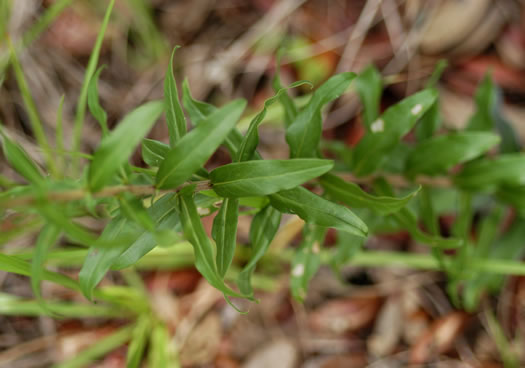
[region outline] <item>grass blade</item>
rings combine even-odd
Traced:
[[[72,151],[76,152],[80,150],[80,145],[85,116],[89,83],[95,72],[97,66],[104,37],[115,1],[116,0],[110,0],[101,26],[90,57],[86,70],[79,97],[77,104],[77,108],[75,116],[73,132],[73,138]],[[73,163],[73,167],[76,171],[78,164],[78,158],[74,157]]]

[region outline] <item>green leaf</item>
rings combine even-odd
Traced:
[[[149,166],[154,167],[158,167],[164,159],[166,155],[170,150],[170,147],[166,144],[159,141],[146,138],[142,139],[142,157],[145,163]]]
[[[263,107],[262,111],[257,114],[252,120],[243,139],[237,154],[237,161],[247,161],[252,159],[256,151],[256,148],[259,142],[258,129],[259,126],[265,118],[269,105],[270,106],[282,95],[287,93],[287,89],[294,88],[306,84],[308,84],[313,87],[310,82],[304,81],[298,81],[285,88],[279,89],[276,93],[276,95],[266,100]]]
[[[216,243],[217,250],[216,261],[219,274],[223,279],[232,262],[234,255],[237,242],[237,233],[238,213],[239,203],[238,199],[226,198],[223,202],[220,209],[213,222],[212,232],[212,236]]]
[[[189,83],[186,78],[183,82],[183,104],[193,124],[196,126],[206,119],[206,118],[217,110],[217,107],[208,103],[196,100],[192,97],[191,92],[189,87]]]
[[[133,265],[139,261],[143,256],[156,247],[158,243],[157,238],[153,233],[142,230],[136,234],[133,240],[118,256],[111,266],[112,269],[119,270]],[[174,195],[170,194],[162,197],[155,202],[152,206],[148,208],[148,213],[156,225],[156,233],[165,231],[176,230],[180,230],[180,219],[175,209]]]
[[[463,243],[463,239],[451,238],[444,238],[440,236],[427,234],[420,230],[416,217],[410,209],[406,208],[402,208],[402,209],[390,215],[404,228],[408,231],[415,240],[429,246],[443,248],[447,249],[460,247]],[[375,191],[380,195],[393,196],[394,194],[390,184],[383,179],[379,179],[375,181],[373,186]]]
[[[217,108],[210,104],[193,99],[189,87],[187,79],[183,83],[183,104],[194,125],[198,125],[213,113],[216,112]],[[224,144],[228,150],[233,160],[237,157],[237,151],[239,150],[243,137],[237,128],[233,128],[226,137]],[[260,157],[256,152],[255,156],[259,159]]]
[[[180,46],[176,46],[173,50],[170,60],[164,83],[164,99],[166,107],[166,118],[169,132],[170,146],[174,147],[177,141],[181,139],[185,135],[187,130],[185,117],[180,104],[178,94],[175,78],[173,72],[173,59],[175,52]]]
[[[469,130],[491,131],[496,129],[502,138],[501,142],[500,151],[506,153],[517,152],[521,150],[521,145],[515,132],[512,126],[503,115],[502,111],[502,93],[500,88],[493,81],[489,72],[488,72],[480,84],[475,93],[476,111],[469,121],[467,128]]]
[[[49,249],[55,245],[59,238],[61,232],[59,228],[53,225],[48,224],[43,227],[38,236],[32,261],[31,268],[31,284],[33,293],[40,302],[42,297],[41,293],[40,286],[44,271],[44,266]]]
[[[142,199],[133,195],[129,193],[125,193],[119,197],[120,209],[121,213],[131,221],[139,225],[146,230],[150,231],[154,231],[155,225],[152,219],[147,211],[143,206]]]
[[[499,143],[500,139],[496,134],[485,132],[456,132],[431,138],[417,144],[408,157],[406,165],[406,169],[409,175],[422,174],[435,175],[444,173],[455,165],[477,158]]]
[[[0,132],[2,139],[2,147],[4,156],[14,170],[17,172],[31,183],[40,184],[44,182],[45,180],[42,174],[36,165],[22,147],[8,138],[0,127]]]
[[[501,186],[517,186],[525,184],[525,155],[520,153],[512,153],[500,155],[493,159],[482,159],[468,163],[464,167],[454,178],[454,183],[460,187],[467,190],[472,190],[495,191]]]
[[[521,259],[524,253],[523,240],[525,236],[525,222],[522,217],[518,217],[509,229],[501,236],[494,240],[494,232],[499,231],[499,226],[494,227],[495,223],[501,225],[499,217],[500,213],[495,213],[495,216],[487,221],[489,236],[490,243],[481,245],[484,248],[482,254],[477,254],[478,259],[503,260]],[[501,285],[504,280],[504,276],[490,273],[479,273],[465,282],[464,287],[463,296],[465,307],[473,311],[477,306],[484,291],[488,291],[493,292],[498,291]],[[479,239],[482,240],[480,233]]]
[[[407,195],[400,198],[384,196],[374,196],[362,190],[357,184],[345,181],[337,176],[331,174],[327,174],[321,177],[320,182],[323,187],[331,198],[338,200],[353,208],[368,208],[383,214],[387,214],[398,211],[407,205],[408,202],[419,192],[419,188]]]
[[[378,118],[380,110],[380,101],[382,93],[383,84],[381,75],[375,66],[372,64],[362,71],[357,77],[355,81],[357,87],[355,87],[363,105],[364,113],[364,124],[369,132],[370,131],[372,123]]]
[[[86,246],[90,246],[97,243],[97,239],[95,235],[80,225],[75,222],[68,216],[65,208],[49,202],[45,202],[38,205],[37,209],[40,215],[48,222],[61,229],[68,238],[73,241]]]
[[[111,181],[122,165],[126,163],[136,147],[149,131],[161,114],[163,109],[163,105],[161,101],[151,101],[137,108],[127,115],[109,135],[102,139],[95,153],[88,172],[88,180],[90,189],[94,192],[99,190]]]
[[[261,196],[271,194],[283,190],[292,188],[327,172],[333,167],[333,161],[329,160],[315,159],[291,159],[289,160],[271,160],[247,161],[229,164],[221,166],[214,170],[210,174],[210,178],[214,191],[219,195],[225,197],[234,197]]]
[[[147,341],[151,327],[151,321],[150,316],[146,315],[141,315],[138,319],[137,323],[133,331],[133,334],[127,351],[126,362],[126,368],[138,368],[142,360]]]
[[[111,305],[100,305],[81,303],[74,303],[67,301],[62,302],[48,301],[44,304],[42,300],[27,300],[10,294],[0,293],[0,314],[4,316],[15,316],[38,317],[48,314],[56,318],[121,318],[125,315],[131,317],[126,311],[120,310]]]
[[[222,292],[227,296],[253,299],[248,296],[236,292],[229,288],[224,282],[222,278],[218,273],[213,254],[213,248],[211,243],[206,234],[196,207],[191,194],[185,194],[179,193],[178,199],[179,209],[183,227],[184,235],[193,246],[195,258],[195,265],[197,269],[211,285]]]
[[[304,227],[303,236],[304,240],[295,253],[291,263],[291,270],[290,287],[294,298],[302,303],[306,296],[309,282],[318,270],[321,264],[320,249],[326,234],[326,228],[308,224]]]
[[[130,245],[131,241],[127,242],[119,242],[116,246],[100,248],[96,247],[91,247],[78,276],[81,290],[87,299],[91,300],[94,288],[100,282],[119,255]],[[129,220],[123,217],[117,217],[107,224],[100,238],[106,241],[115,240],[124,233],[135,236],[140,230],[136,228],[127,227]]]
[[[515,186],[506,186],[504,185],[499,187],[495,195],[500,201],[504,202],[517,209],[522,213],[525,212],[525,185]]]
[[[104,356],[112,351],[125,344],[132,337],[135,326],[133,325],[129,325],[119,329],[119,330],[101,338],[85,349],[80,352],[71,359],[55,365],[53,368],[76,368],[89,366],[89,364]]]
[[[339,272],[341,267],[351,261],[351,260],[356,254],[360,252],[366,239],[346,232],[337,232],[337,240],[335,246],[336,250],[331,258],[330,262],[335,271]]]
[[[397,147],[402,137],[409,132],[418,120],[430,107],[435,102],[437,95],[436,90],[425,90],[406,98],[395,105],[387,109],[379,119],[372,123],[370,133],[366,134],[356,147],[353,154],[353,174],[360,176],[369,174],[382,166],[389,156],[389,153]]]
[[[285,127],[288,128],[297,117],[298,111],[293,99],[285,92],[278,96],[279,101],[283,107],[284,111],[284,117]],[[285,50],[283,47],[278,52],[277,56],[276,65],[275,75],[272,84],[273,89],[276,94],[283,89],[280,79],[280,72],[281,58]]]
[[[420,122],[416,126],[415,133],[418,140],[419,141],[432,137],[442,124],[439,96],[432,105],[422,117]],[[427,81],[425,85],[426,89],[436,88],[435,87],[443,72],[448,65],[448,63],[445,59],[441,59],[437,63],[431,77]]]
[[[474,114],[470,119],[467,125],[467,130],[480,131],[492,131],[495,127],[495,115],[494,113],[500,99],[500,91],[494,83],[489,73],[487,73],[478,87],[475,93],[476,110]]]
[[[334,76],[329,79],[314,92],[311,99],[286,130],[286,140],[290,148],[290,155],[292,158],[307,157],[315,157],[321,137],[322,126],[321,109],[327,103],[334,100],[344,93],[356,75],[350,72],[346,72]]]
[[[347,208],[329,201],[317,195],[302,187],[296,187],[296,188],[280,192],[270,195],[270,204],[282,212],[287,213],[296,214],[308,223],[310,223],[321,226],[330,227],[357,235],[362,237],[366,237],[368,233],[368,228],[354,213]]]
[[[198,170],[204,164],[220,145],[233,128],[240,117],[245,107],[246,102],[242,100],[236,100],[214,112],[180,140],[179,140],[174,148],[170,150],[161,164],[157,173],[156,182],[158,188],[165,189],[174,188],[180,185],[190,178],[192,174]]]
[[[418,141],[422,141],[426,139],[431,138],[438,130],[442,123],[441,113],[439,100],[437,98],[436,100],[421,118],[420,122],[416,125],[415,132]]]
[[[258,262],[264,255],[267,251],[270,244],[279,228],[281,219],[281,213],[273,207],[268,205],[257,213],[254,217],[250,229],[251,255],[249,260],[240,273],[237,281],[240,291],[247,295],[253,295],[253,289],[251,283],[251,278]]]
[[[105,66],[102,66],[94,73],[89,82],[87,93],[87,101],[90,112],[97,121],[101,127],[103,137],[107,136],[109,132],[107,124],[107,113],[102,107],[99,102],[98,85],[97,87],[100,74],[103,70]]]
[[[445,59],[440,59],[436,64],[434,70],[432,74],[425,84],[425,88],[431,88],[435,87],[435,86],[441,77],[444,71],[448,66],[448,61]]]
[[[31,265],[25,261],[15,256],[11,256],[0,253],[0,270],[6,272],[17,274],[25,276],[31,276]],[[42,280],[47,280],[70,289],[75,290],[79,290],[79,286],[76,281],[62,274],[54,272],[46,271],[44,270],[42,277]]]
[[[168,330],[165,324],[161,323],[157,323],[153,328],[150,338],[148,358],[149,367],[162,368],[174,368],[179,367],[177,358],[172,350],[173,350]]]
[[[76,152],[80,150],[80,146],[85,115],[87,98],[88,98],[88,93],[89,83],[94,73],[95,73],[106,30],[109,23],[110,18],[115,1],[116,0],[111,0],[107,7],[106,12],[89,59],[77,104],[77,108],[76,110],[73,131],[73,138],[72,151]],[[75,167],[77,162],[75,161]]]

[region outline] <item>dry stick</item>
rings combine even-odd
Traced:
[[[107,187],[95,193],[91,193],[87,190],[83,189],[78,189],[59,192],[48,192],[44,197],[34,196],[21,196],[16,198],[0,201],[0,208],[5,208],[29,205],[39,200],[44,199],[50,201],[55,201],[64,202],[83,199],[84,198],[91,194],[93,197],[97,198],[112,197],[125,192],[141,196],[142,195],[146,195],[163,194],[177,192],[183,188],[196,183],[195,191],[199,191],[211,189],[213,185],[208,181],[201,181],[197,182],[184,184],[176,188],[169,190],[159,190],[155,187],[150,185],[123,185]]]

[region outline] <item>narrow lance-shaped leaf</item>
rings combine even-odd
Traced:
[[[452,238],[445,238],[435,235],[430,235],[425,233],[419,229],[416,216],[407,208],[404,208],[390,215],[411,234],[414,239],[424,244],[432,247],[449,248],[455,248],[460,247],[463,243],[462,239]],[[393,196],[393,191],[389,183],[382,178],[375,181],[373,187],[377,194],[384,196]]]
[[[293,100],[286,91],[278,96],[279,101],[283,107],[284,111],[284,117],[285,127],[287,128],[290,126],[297,116],[298,110]],[[272,82],[272,86],[275,93],[278,93],[283,87],[280,80],[280,72],[281,58],[285,50],[283,47],[278,52],[277,56],[276,65],[274,78]]]
[[[380,101],[383,86],[381,74],[374,65],[370,65],[358,75],[355,81],[356,89],[363,105],[364,115],[364,122],[367,130],[370,130],[372,123],[376,120],[379,115]]]
[[[146,138],[144,138],[142,142],[142,157],[145,163],[149,166],[158,167],[164,159],[166,155],[170,150],[170,147],[166,144],[159,141]]]
[[[119,197],[120,209],[121,213],[131,221],[139,225],[146,230],[150,231],[154,231],[155,225],[152,219],[147,211],[144,207],[141,199],[129,193],[125,193]]]
[[[49,202],[45,202],[38,205],[37,209],[40,215],[48,222],[61,229],[68,238],[73,241],[86,246],[90,246],[96,243],[97,239],[95,235],[82,226],[72,220],[65,211],[66,208],[58,206],[55,204]]]
[[[92,300],[93,291],[96,286],[103,278],[117,257],[128,247],[132,240],[128,242],[120,241],[116,246],[100,248],[95,247],[91,247],[89,252],[78,275],[80,287],[87,299]],[[117,217],[108,223],[99,239],[104,241],[110,241],[116,239],[119,235],[122,236],[124,232],[135,236],[140,230],[136,228],[132,228],[126,227],[129,220],[123,217]]]
[[[314,92],[311,99],[301,112],[297,116],[292,123],[287,129],[286,134],[286,140],[290,148],[290,155],[292,158],[305,157],[312,157],[316,155],[317,150],[321,137],[322,125],[321,112],[321,108],[330,101],[334,100],[344,93],[356,75],[350,72],[346,72],[333,76],[328,80]]]
[[[156,225],[155,233],[147,231],[143,228],[139,228],[128,221],[119,232],[124,239],[115,246],[96,249],[91,249],[89,257],[93,257],[92,264],[98,265],[97,272],[105,274],[110,268],[119,270],[134,265],[141,258],[155,247],[158,243],[155,234],[159,232],[167,231],[180,230],[180,220],[175,208],[174,195],[165,195],[159,199],[148,208],[148,214]]]
[[[159,117],[163,109],[163,103],[159,101],[151,101],[137,108],[127,115],[109,135],[102,140],[94,154],[88,173],[88,178],[89,186],[92,191],[97,191],[110,182],[121,167],[126,163],[136,147],[148,132]]]
[[[212,235],[216,243],[217,251],[216,258],[216,262],[219,275],[220,275],[223,279],[232,262],[234,255],[237,242],[237,233],[238,213],[239,203],[238,199],[226,198],[223,202],[220,209],[213,222]]]
[[[183,104],[193,124],[198,126],[203,121],[216,111],[216,107],[208,103],[196,100],[192,96],[187,79],[185,79],[183,83]],[[234,127],[228,134],[224,140],[224,144],[233,159],[237,158],[237,151],[239,150],[243,137],[239,130]],[[260,156],[256,153],[254,158],[260,159]]]
[[[442,124],[441,111],[439,97],[437,97],[436,100],[423,116],[421,118],[415,129],[415,134],[418,140],[421,141],[432,137]],[[426,82],[425,87],[427,89],[435,88],[437,83],[448,64],[445,59],[441,59],[437,63],[431,76]]]
[[[422,115],[427,111],[434,102],[438,93],[434,90],[425,90],[403,100],[397,104],[387,109],[382,116],[372,123],[370,132],[363,137],[354,150],[352,158],[353,164],[353,173],[359,176],[366,175],[381,167],[385,160],[389,157],[389,153],[393,151],[397,146],[402,137],[409,132]]]
[[[407,205],[410,200],[419,193],[419,188],[407,195],[401,198],[385,196],[375,196],[368,193],[361,189],[357,184],[345,181],[337,176],[331,174],[327,174],[321,177],[320,182],[323,187],[331,198],[340,201],[353,208],[367,208],[378,212],[382,214],[387,214],[398,211]]]
[[[22,147],[16,143],[10,140],[0,127],[0,132],[2,139],[2,148],[5,157],[13,169],[21,175],[31,183],[40,184],[44,182],[44,177],[36,165]]]
[[[435,101],[427,111],[421,118],[415,129],[415,134],[419,142],[420,141],[432,137],[442,124],[440,101],[438,96]],[[431,76],[427,81],[425,85],[425,89],[430,89],[435,88],[437,83],[448,64],[445,59],[441,59],[437,63]]]
[[[261,196],[271,194],[283,190],[292,188],[327,172],[333,167],[333,161],[329,160],[315,159],[293,159],[289,160],[269,160],[247,161],[229,164],[219,167],[210,173],[210,178],[214,191],[219,195],[225,197],[234,197]]]
[[[351,211],[347,208],[327,200],[317,195],[302,187],[296,187],[296,188],[280,192],[270,195],[270,204],[282,212],[287,213],[296,214],[308,223],[326,227],[330,227],[357,235],[357,236],[366,237],[368,233],[368,229],[365,223],[361,220]]]
[[[409,155],[406,164],[406,169],[409,175],[422,174],[434,175],[444,173],[455,165],[474,159],[485,153],[499,143],[500,139],[497,135],[487,132],[458,132],[439,136],[428,139],[418,144]]]
[[[56,119],[55,138],[55,142],[57,151],[57,165],[62,177],[64,176],[65,162],[66,162],[65,143],[63,131],[63,114],[64,98],[63,94],[60,99],[59,105],[57,110]]]
[[[186,133],[187,128],[186,125],[186,121],[179,101],[178,92],[175,79],[173,72],[173,61],[174,55],[179,46],[175,46],[171,55],[169,64],[164,83],[164,99],[166,107],[166,118],[169,132],[170,146],[174,147],[177,141],[183,137]]]
[[[279,227],[281,219],[281,213],[270,205],[268,205],[256,214],[251,224],[250,231],[251,255],[249,260],[239,275],[237,283],[242,293],[249,295],[253,295],[253,289],[251,283],[251,277],[259,260],[264,256]]]
[[[91,113],[95,118],[101,127],[103,137],[107,136],[109,132],[107,124],[107,113],[102,107],[99,102],[98,83],[99,77],[101,73],[105,66],[100,66],[90,79],[87,94],[87,101],[89,109]]]
[[[239,148],[239,152],[237,154],[237,161],[247,161],[252,159],[254,155],[259,142],[258,129],[259,126],[265,118],[268,108],[271,105],[284,94],[286,94],[288,89],[294,88],[302,85],[307,84],[313,87],[310,82],[304,81],[299,81],[292,84],[286,88],[282,88],[277,91],[276,95],[266,100],[264,103],[263,109],[253,118]]]
[[[148,315],[143,315],[138,318],[137,323],[133,331],[133,334],[127,351],[126,362],[126,368],[135,368],[139,367],[142,360],[148,337],[151,327],[151,317]]]
[[[159,322],[152,328],[148,350],[148,359],[149,367],[162,368],[175,368],[179,366],[177,358],[174,353],[174,349],[170,341],[168,329],[164,323]]]
[[[116,0],[111,0],[107,7],[105,15],[90,56],[86,70],[80,94],[78,100],[74,123],[73,136],[73,140],[72,151],[79,151],[85,115],[86,105],[88,92],[89,82],[95,72],[104,39],[104,37],[110,18],[115,1]]]
[[[238,293],[229,288],[218,273],[214,258],[212,245],[206,234],[196,207],[191,194],[185,194],[181,193],[178,197],[179,209],[185,236],[192,245],[194,250],[195,260],[195,265],[197,269],[210,284],[222,292],[227,296],[253,299],[248,296]]]
[[[469,190],[495,191],[502,186],[519,186],[525,184],[525,155],[521,153],[512,153],[500,155],[493,159],[482,159],[468,163],[463,168],[454,178],[454,183],[460,187]]]
[[[494,82],[491,77],[490,73],[487,73],[477,89],[475,95],[476,111],[469,121],[467,127],[468,130],[489,131],[496,129],[502,138],[500,151],[504,153],[518,152],[522,147],[513,128],[509,121],[505,118],[501,110],[502,104],[502,94],[501,90]]]
[[[416,125],[415,132],[418,141],[422,141],[426,139],[431,138],[438,130],[442,123],[439,99],[436,100],[421,118],[419,123]]]
[[[235,100],[211,114],[195,128],[178,141],[176,145],[166,156],[159,168],[156,179],[156,186],[161,189],[175,188],[183,183],[204,164],[220,145],[233,128],[240,117],[245,106],[246,102],[242,100]]]
[[[31,284],[33,293],[38,300],[41,300],[41,296],[40,283],[41,283],[47,254],[50,248],[55,245],[59,238],[61,232],[59,228],[52,224],[48,224],[43,227],[38,236],[32,261],[31,268]]]
[[[303,235],[304,239],[301,245],[296,251],[291,263],[291,274],[290,285],[293,297],[302,302],[306,296],[309,282],[318,270],[321,264],[320,249],[326,233],[326,228],[313,225],[307,224],[304,229]]]
[[[421,118],[415,129],[415,134],[418,140],[421,141],[432,137],[438,130],[442,123],[440,103],[439,96],[436,100]],[[432,74],[425,84],[425,89],[430,89],[435,88],[437,83],[448,64],[445,59],[440,59],[436,65]]]

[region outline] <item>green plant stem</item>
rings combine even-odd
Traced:
[[[146,195],[163,194],[177,192],[186,186],[196,184],[195,191],[207,190],[211,189],[211,185],[209,181],[201,181],[199,182],[187,183],[177,188],[170,190],[159,190],[155,187],[150,185],[122,185],[106,187],[95,193],[91,193],[87,190],[83,189],[77,189],[58,192],[48,192],[43,198],[52,202],[64,202],[78,200],[85,198],[89,195],[91,195],[96,198],[112,197],[122,193],[130,193],[141,196]],[[42,197],[28,196],[20,196],[15,198],[0,201],[0,208],[7,208],[31,205],[37,200],[42,199]]]
[[[441,270],[439,262],[430,254],[415,254],[403,252],[383,251],[362,251],[354,256],[347,264],[354,266],[383,267],[403,267],[427,270]],[[165,269],[182,268],[192,266],[194,262],[192,249],[186,241],[167,248],[156,248],[141,259],[136,265],[137,269],[148,269],[161,268]],[[473,271],[485,272],[506,275],[525,275],[525,262],[493,259],[474,259],[469,267]],[[88,250],[59,250],[48,253],[48,263],[60,266],[77,266],[82,264]],[[271,250],[263,259],[290,263],[294,255],[294,249],[279,250],[278,253]],[[322,263],[329,264],[334,252],[323,250],[321,254]],[[31,252],[16,255],[22,259],[31,259]]]

